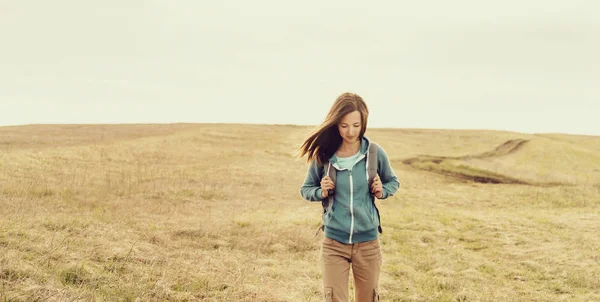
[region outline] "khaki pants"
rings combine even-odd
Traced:
[[[378,286],[382,257],[379,243],[379,239],[371,241],[352,244],[344,244],[332,239],[325,237],[322,243],[322,263],[324,294],[325,301],[330,302],[348,302],[348,281],[350,266],[352,264],[355,292],[355,302],[366,302],[379,301]]]

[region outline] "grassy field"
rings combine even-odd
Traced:
[[[320,243],[323,235],[314,236],[322,214],[321,204],[304,201],[298,193],[306,171],[306,161],[294,157],[297,148],[311,128],[295,126],[177,124],[161,125],[38,125],[0,128],[0,301],[321,301]],[[391,129],[369,129],[366,134],[385,148],[403,185],[396,195],[379,203],[384,232],[381,237],[384,261],[381,285],[382,301],[600,301],[600,137],[553,134],[536,135],[493,131]]]

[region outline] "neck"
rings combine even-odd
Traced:
[[[342,143],[338,150],[342,151],[343,152],[358,152],[360,149],[361,140],[360,139],[355,142],[351,143],[348,143],[344,141]]]

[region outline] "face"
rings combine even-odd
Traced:
[[[357,141],[361,132],[362,126],[361,115],[359,111],[353,111],[353,112],[346,114],[338,125],[338,129],[341,137],[347,143],[353,143]]]

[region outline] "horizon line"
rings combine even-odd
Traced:
[[[310,127],[317,127],[321,124],[303,124],[281,123],[265,123],[243,122],[136,122],[127,123],[129,122],[106,122],[102,123],[36,123],[20,124],[0,125],[0,128],[17,127],[44,126],[99,126],[150,125],[233,125],[244,125],[267,126]],[[530,132],[501,129],[479,128],[440,128],[418,127],[394,127],[368,126],[368,129],[395,130],[424,130],[433,131],[437,130],[452,131],[481,131],[508,132],[535,135],[542,135],[557,134],[583,136],[596,137],[600,138],[600,134],[591,134],[560,132]]]

